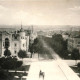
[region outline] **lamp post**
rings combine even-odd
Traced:
[[[20,80],[22,80],[22,76],[24,75],[20,74],[19,76]]]

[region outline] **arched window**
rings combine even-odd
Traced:
[[[7,38],[5,38],[5,48],[8,48],[10,46],[9,39]]]

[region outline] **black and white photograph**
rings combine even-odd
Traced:
[[[80,80],[80,0],[0,0],[0,80]]]

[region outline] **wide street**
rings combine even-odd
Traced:
[[[80,79],[67,65],[64,61],[60,60],[47,60],[49,61],[45,60],[43,61],[35,61],[31,63],[31,65],[28,75],[27,80],[43,80],[43,78],[39,78],[39,74],[40,70],[44,72],[45,74],[44,80],[80,80]]]
[[[31,65],[29,71],[27,79],[28,80],[80,80],[80,78],[75,74],[77,73],[74,73],[72,69],[65,63],[67,62],[63,62],[65,61],[61,59],[51,48],[47,46],[47,44],[43,41],[44,44],[46,49],[49,50],[50,54],[53,58],[54,59],[49,59],[48,55],[42,56],[44,55],[39,55],[39,56],[38,58],[38,53],[36,53],[34,54],[30,64]],[[39,78],[39,74],[40,70],[45,73],[44,79],[42,78],[44,77]]]

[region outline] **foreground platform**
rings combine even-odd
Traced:
[[[39,74],[40,70],[44,72],[45,73],[44,80],[80,80],[80,78],[75,74],[77,73],[74,73],[72,69],[71,70],[69,66],[68,68],[68,66],[64,61],[60,60],[51,60],[47,61],[36,61],[31,63],[31,65],[28,75],[27,80],[43,80],[43,78],[39,78]]]

